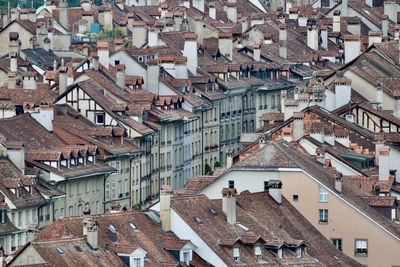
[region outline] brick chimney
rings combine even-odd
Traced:
[[[159,93],[159,79],[160,71],[159,60],[157,59],[151,59],[147,60],[147,76],[145,81],[147,85],[147,91],[157,94]]]
[[[160,216],[163,232],[167,232],[171,231],[171,197],[173,193],[173,192],[172,188],[168,185],[164,185],[161,187],[160,194]]]
[[[360,36],[356,35],[345,35],[344,38],[344,47],[345,63],[348,63],[357,57],[358,57],[361,52],[361,45]]]
[[[343,72],[339,71],[337,73],[337,77],[334,82],[335,96],[335,108],[338,108],[343,106],[347,104],[351,101],[351,80],[343,76]]]
[[[232,61],[233,45],[232,37],[232,33],[222,32],[221,31],[218,35],[218,48],[220,53],[225,57],[231,61]]]
[[[98,41],[97,44],[98,54],[99,60],[99,64],[103,66],[104,68],[108,69],[109,67],[109,45],[107,41]]]
[[[125,66],[124,64],[120,64],[115,66],[116,70],[116,83],[119,87],[124,88],[125,88]]]
[[[216,20],[216,7],[214,2],[209,2],[208,7],[209,5],[209,17],[214,20]]]
[[[140,48],[146,44],[147,40],[147,30],[145,24],[145,22],[141,21],[136,21],[132,23],[132,46],[139,48]]]
[[[333,19],[332,30],[334,32],[341,32],[341,14],[340,10],[335,10],[333,15]]]
[[[390,147],[388,146],[382,145],[379,150],[379,180],[388,180],[389,176],[390,166],[389,161]]]
[[[236,222],[236,198],[237,192],[235,188],[223,188],[222,191],[222,209],[225,215],[226,215],[227,221],[229,224],[234,225]]]
[[[287,59],[287,31],[286,24],[279,24],[279,56],[284,59]]]
[[[192,74],[196,76],[197,75],[198,59],[197,39],[197,35],[194,33],[185,33],[184,38],[185,36],[185,41],[184,45],[183,56],[187,57],[187,65],[188,69]]]

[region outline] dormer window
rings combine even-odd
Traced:
[[[84,164],[84,158],[83,157],[79,157],[78,160],[79,164]]]
[[[283,249],[281,248],[279,250],[278,248],[277,254],[278,259],[279,258],[283,258]]]
[[[261,250],[261,249],[260,245],[256,245],[254,248],[254,252],[256,257],[260,257],[262,255]]]
[[[72,158],[74,159],[70,159],[70,164],[71,166],[75,166],[76,164],[76,159]]]
[[[233,258],[235,262],[239,262],[240,260],[240,249],[239,247],[235,247],[234,249],[233,247]]]
[[[303,249],[301,247],[297,247],[299,248],[296,248],[296,256],[297,258],[301,258],[303,255]]]
[[[67,160],[62,160],[60,161],[61,167],[67,167]]]
[[[94,163],[94,156],[88,156],[87,160],[92,163]]]
[[[95,117],[95,123],[98,125],[104,125],[105,121],[105,115],[102,113],[98,113],[100,114],[96,114]]]

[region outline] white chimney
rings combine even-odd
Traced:
[[[279,57],[284,58],[282,59],[287,59],[287,31],[286,24],[279,24]]]
[[[347,17],[348,15],[348,0],[342,0],[341,5],[341,12],[342,16]]]
[[[183,6],[187,8],[188,9],[190,9],[190,0],[183,0]]]
[[[211,19],[216,20],[216,7],[214,2],[209,2],[209,16]]]
[[[352,91],[351,84],[351,80],[343,76],[343,72],[337,72],[337,77],[334,82],[335,94],[335,108],[338,108],[343,106],[347,104],[351,101],[351,89]]]
[[[366,5],[370,6],[368,7],[373,7],[373,0],[365,0]]]
[[[67,68],[64,66],[60,66],[58,70],[59,74],[59,80],[58,85],[59,91],[59,95],[63,94],[66,91],[67,87]]]
[[[292,0],[286,0],[285,13],[288,14],[289,14],[289,19],[293,19],[294,18],[290,18],[290,10],[293,6]]]
[[[151,59],[147,60],[147,73],[146,77],[147,91],[151,92],[155,94],[159,94],[159,80],[160,70],[159,61],[156,59]]]
[[[321,25],[320,29],[320,33],[321,41],[320,48],[323,50],[328,50],[328,34],[327,25]]]
[[[388,17],[387,15],[383,15],[382,20],[382,33],[383,37],[387,37],[388,36],[389,22]]]
[[[187,79],[188,77],[187,58],[185,57],[179,57],[177,56],[176,55],[174,64],[175,68],[175,76],[173,76],[177,79]]]
[[[99,59],[99,64],[103,66],[104,68],[108,69],[109,67],[109,49],[108,42],[106,41],[101,41],[97,42],[98,55]]]
[[[218,35],[218,48],[220,53],[229,60],[232,61],[233,45],[232,37],[232,33],[222,32],[221,31]]]
[[[141,21],[136,21],[132,23],[132,46],[139,48],[140,48],[146,44],[147,38],[147,30],[145,26],[145,22]]]
[[[246,32],[248,30],[249,26],[249,22],[248,18],[242,15],[241,19],[242,33]]]
[[[161,18],[164,18],[165,16],[168,11],[168,4],[164,2],[162,3],[161,4],[160,2],[159,7]]]
[[[390,147],[388,146],[383,145],[380,147],[379,154],[379,180],[388,180],[389,176],[390,167],[389,162]]]
[[[268,183],[268,192],[271,197],[279,204],[281,204],[282,200],[281,194],[282,182],[278,180],[269,180]]]
[[[318,29],[317,22],[316,18],[309,18],[307,21],[307,46],[314,50],[318,50],[319,46]]]
[[[388,17],[392,22],[397,23],[397,13],[399,9],[399,7],[396,0],[384,0],[384,14],[388,16]]]
[[[66,0],[61,0],[58,5],[59,5],[58,12],[59,10],[59,21],[62,26],[66,29],[70,28],[69,27],[68,7],[68,1]]]
[[[379,31],[369,31],[368,34],[368,46],[370,46],[375,43],[381,43],[382,41],[382,33]]]
[[[183,56],[187,57],[187,65],[188,69],[192,74],[196,76],[197,74],[198,61],[197,36],[195,33],[187,33],[184,35],[185,39],[183,55]]]
[[[335,128],[335,141],[339,143],[348,148],[350,146],[349,131],[343,128]]]
[[[35,89],[37,88],[36,81],[36,73],[34,72],[25,72],[22,74],[23,78],[23,89]]]
[[[378,166],[379,166],[379,153],[380,149],[384,144],[384,134],[374,134],[375,153],[375,165]]]
[[[335,175],[335,190],[340,193],[342,192],[342,174],[340,172],[336,172]]]
[[[9,35],[9,44],[8,42],[9,48],[9,54],[15,54],[19,55],[20,48],[21,44],[19,37],[19,33],[17,32],[10,32]]]
[[[164,185],[161,187],[160,194],[160,216],[162,227],[163,232],[167,232],[171,231],[171,197],[173,193],[172,188],[168,185]]]
[[[378,106],[382,104],[383,102],[383,93],[382,88],[380,84],[378,84],[376,88],[376,103]]]
[[[17,72],[18,67],[17,58],[17,53],[13,52],[12,51],[9,55],[10,59],[10,67],[9,67],[11,72]]]
[[[153,47],[158,45],[158,28],[152,27],[148,29],[148,46]]]
[[[12,149],[7,149],[7,155],[8,157],[15,166],[21,171],[22,175],[26,174],[25,173],[25,149],[23,143],[22,145],[17,147],[15,147],[14,145]]]
[[[255,43],[253,46],[253,60],[259,62],[261,61],[261,52],[260,45],[259,43]]]
[[[344,47],[345,63],[348,63],[359,56],[361,52],[361,45],[360,36],[356,35],[345,35],[344,38]]]
[[[194,32],[197,34],[198,39],[197,40],[198,44],[202,45],[203,43],[204,33],[203,35],[204,29],[203,25],[204,27],[203,17],[197,16],[195,18]]]
[[[233,23],[237,23],[237,7],[236,3],[228,3],[230,2],[226,3],[227,7],[227,16],[228,20],[232,22]]]
[[[206,12],[205,11],[205,1],[203,0],[193,0],[192,3],[193,7],[200,11],[202,13]]]
[[[293,141],[297,141],[298,140],[304,136],[304,113],[302,112],[294,112],[293,115],[293,132],[292,130],[293,137]]]
[[[228,148],[226,151],[226,167],[228,170],[231,166],[232,168],[233,162],[233,156],[232,149]]]
[[[341,14],[340,10],[335,10],[333,15],[333,19],[332,30],[334,32],[341,32]]]
[[[85,11],[91,11],[92,9],[92,5],[91,0],[81,0],[81,8]]]
[[[96,223],[93,223],[93,224],[87,227],[87,242],[91,249],[93,250],[97,250],[98,248],[98,237],[99,233],[98,226]]]
[[[393,115],[399,118],[400,118],[400,89],[396,89],[394,92],[394,100],[395,98],[394,110]]]
[[[232,188],[223,188],[222,193],[222,201],[223,211],[226,215],[227,221],[229,224],[234,225],[236,222],[236,197],[237,193],[236,189]]]
[[[116,70],[116,83],[119,87],[124,88],[125,88],[125,66],[124,64],[120,64],[115,66]]]
[[[293,7],[289,9],[289,20],[298,20],[299,16],[299,9],[296,7],[293,8]]]
[[[8,89],[16,89],[17,87],[17,82],[16,73],[14,72],[9,72],[8,75]]]

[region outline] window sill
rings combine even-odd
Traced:
[[[355,253],[355,256],[358,257],[368,257],[368,254]]]
[[[329,224],[328,223],[328,221],[319,221],[318,224],[325,225]]]

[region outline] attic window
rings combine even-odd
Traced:
[[[139,62],[143,62],[144,60],[142,56],[139,56],[138,59]]]
[[[137,230],[137,226],[135,224],[131,223],[129,223],[129,224],[133,230]]]
[[[246,232],[250,231],[251,230],[244,225],[240,223],[236,223],[237,226]]]
[[[233,258],[235,262],[239,262],[240,260],[240,249],[239,247],[235,247],[234,249],[233,247]]]
[[[95,120],[96,124],[98,124],[103,125],[105,121],[105,115],[102,113],[98,114],[95,115]]]
[[[196,217],[193,219],[197,222],[195,223],[201,224],[202,222],[202,220],[200,218]]]

